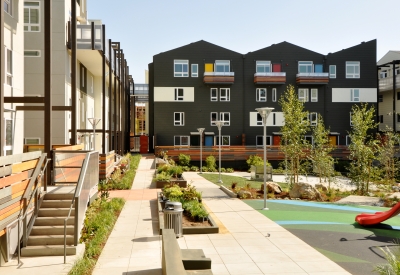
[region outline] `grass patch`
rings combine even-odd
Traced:
[[[97,199],[90,205],[86,213],[86,217],[82,231],[82,235],[80,241],[85,243],[85,250],[83,258],[75,262],[71,270],[68,274],[71,275],[83,274],[81,275],[91,274],[105,244],[123,207],[125,203],[125,200],[121,198],[114,198],[110,200],[105,200]]]
[[[263,181],[256,181],[237,176],[227,175],[221,174],[221,179],[223,182],[222,184],[218,183],[219,178],[219,174],[217,173],[212,174],[206,173],[202,173],[204,174],[200,174],[201,176],[211,182],[212,182],[217,185],[222,185],[230,189],[231,189],[233,183],[236,183],[236,187],[241,188],[246,188],[249,184],[250,188],[252,188],[259,189]],[[278,183],[284,191],[288,189],[288,184],[286,183]]]
[[[141,158],[141,154],[130,155],[132,154],[127,154],[130,160],[130,166],[128,170],[123,174],[122,174],[120,170],[115,170],[110,180],[105,184],[103,188],[107,190],[127,190],[131,189],[136,172],[138,166]]]

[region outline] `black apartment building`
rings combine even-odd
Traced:
[[[205,128],[203,136],[203,146],[218,145],[218,129],[214,121],[221,120],[226,121],[221,129],[222,145],[231,145],[262,146],[263,124],[260,116],[255,109],[261,107],[274,107],[267,120],[267,145],[280,145],[280,127],[285,123],[279,100],[289,84],[293,85],[298,93],[299,99],[305,101],[305,108],[309,113],[310,124],[315,126],[317,114],[322,114],[326,126],[330,128],[330,140],[333,145],[348,145],[349,141],[348,134],[351,129],[351,109],[353,105],[365,102],[377,106],[376,40],[368,41],[352,47],[324,55],[286,42],[279,43],[247,54],[241,54],[201,40],[154,56],[153,62],[149,64],[149,100],[150,116],[149,135],[154,137],[152,146],[198,146],[200,141],[197,128]],[[311,134],[305,138],[313,142]]]

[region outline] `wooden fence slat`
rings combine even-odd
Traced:
[[[39,160],[37,159],[33,160],[32,160],[12,165],[12,172],[13,174],[21,172],[27,170],[35,168]]]
[[[25,171],[24,172],[8,176],[9,177],[0,178],[0,188],[6,187],[13,184],[14,183],[16,183],[30,177],[33,171],[33,169]]]

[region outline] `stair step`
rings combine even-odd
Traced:
[[[29,246],[50,245],[64,245],[64,235],[32,235],[28,237],[28,241],[27,244]],[[67,235],[66,238],[66,244],[69,245],[73,245],[74,241],[74,236],[72,235]]]
[[[66,217],[37,217],[35,221],[34,226],[38,226],[55,225],[64,225],[64,221]],[[67,221],[67,225],[74,225],[74,220],[75,222],[74,216],[71,216]]]
[[[44,200],[67,200],[71,201],[74,195],[73,193],[46,193],[44,197]]]
[[[30,235],[64,235],[64,226],[62,225],[59,225],[55,226],[33,226]],[[74,226],[68,225],[66,227],[66,234],[70,235],[74,234]]]
[[[45,256],[60,256],[64,255],[64,246],[62,245],[40,245],[36,246],[28,246],[21,249],[21,256],[24,257]],[[66,247],[66,255],[75,255],[76,253],[76,246],[68,245]]]
[[[41,203],[41,208],[70,208],[71,204],[71,200],[53,200],[47,199],[49,200],[43,200],[42,205]]]
[[[38,212],[38,216],[41,217],[59,217],[68,216],[69,210],[71,209],[67,208],[40,208]],[[73,208],[71,211],[71,216],[74,216],[75,211]]]

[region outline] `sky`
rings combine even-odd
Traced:
[[[244,54],[285,41],[321,54],[333,53],[359,44],[364,41],[377,40],[377,61],[390,50],[400,50],[399,20],[400,0],[244,0],[112,0],[88,0],[88,19],[101,19],[106,26],[106,38],[116,42],[120,42],[129,66],[129,72],[133,77],[135,83],[145,83],[145,72],[154,55],[201,40]]]

